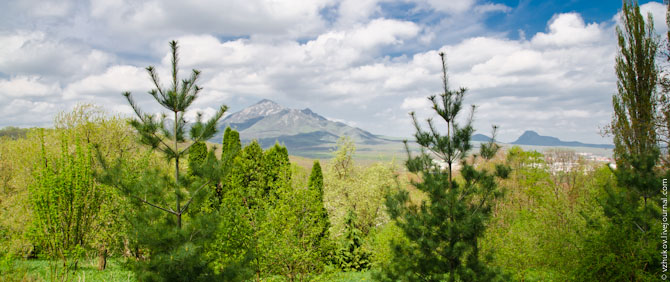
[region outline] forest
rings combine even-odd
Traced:
[[[670,177],[670,119],[668,63],[670,59],[670,44],[657,38],[651,19],[646,20],[636,3],[623,2],[621,23],[617,30],[619,49],[616,59],[617,91],[612,97],[613,121],[602,131],[613,138],[615,164],[588,161],[570,149],[554,148],[540,152],[500,146],[493,140],[476,145],[472,140],[474,108],[463,103],[467,88],[451,89],[444,52],[434,61],[442,67],[441,93],[427,97],[436,118],[425,121],[410,113],[417,133],[405,143],[407,154],[391,161],[363,162],[356,157],[356,143],[346,135],[338,140],[330,158],[318,160],[294,157],[281,143],[264,149],[258,142],[242,143],[236,129],[226,128],[221,141],[210,142],[228,108],[222,104],[212,118],[186,122],[185,113],[199,96],[198,69],[180,79],[177,41],[170,42],[172,75],[161,80],[153,67],[145,68],[154,87],[149,93],[165,112],[161,115],[144,112],[130,92],[122,93],[136,115],[129,117],[107,111],[104,107],[83,103],[56,116],[50,128],[10,128],[0,129],[0,281],[658,281],[667,279],[667,182]],[[557,163],[575,164],[555,169]],[[410,143],[421,149],[409,150]],[[499,128],[492,126],[493,137]]]

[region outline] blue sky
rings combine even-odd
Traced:
[[[416,111],[422,119],[430,116],[426,97],[439,91],[440,79],[439,51],[447,52],[451,87],[468,87],[465,103],[478,105],[475,123],[478,132],[487,133],[492,123],[500,126],[501,141],[512,141],[527,129],[569,140],[596,143],[610,142],[610,138],[600,136],[599,131],[612,118],[611,97],[615,90],[614,59],[616,52],[615,27],[620,1],[349,0],[277,1],[263,0],[198,1],[118,0],[79,1],[73,0],[3,1],[0,5],[0,126],[49,126],[57,112],[70,110],[77,103],[96,103],[111,113],[131,114],[121,95],[121,91],[133,91],[142,107],[150,111],[160,111],[145,93],[151,88],[144,67],[154,64],[164,77],[168,69],[168,41],[175,39],[180,41],[182,74],[193,68],[202,70],[202,98],[194,105],[196,110],[210,115],[219,104],[227,104],[233,113],[266,97],[290,108],[309,108],[333,120],[342,121],[377,134],[408,137],[414,132],[407,112]],[[659,33],[665,32],[665,7],[661,2],[641,1],[643,13],[652,12]]]

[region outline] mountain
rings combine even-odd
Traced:
[[[307,108],[302,110],[286,108],[273,101],[265,99],[253,105],[232,114],[223,119],[219,125],[220,133],[211,140],[218,143],[222,140],[222,134],[228,126],[240,132],[240,138],[243,143],[249,142],[255,139],[264,147],[272,146],[277,142],[286,146],[292,154],[300,154],[307,151],[329,151],[340,137],[345,135],[350,137],[358,144],[374,145],[388,143],[393,141],[385,139],[359,128],[353,127],[340,122],[331,121]]]
[[[547,136],[543,136],[533,131],[525,131],[518,139],[510,144],[523,145],[550,146],[582,147],[604,148],[607,149],[613,148],[615,146],[608,144],[591,144],[583,143],[575,141],[562,141],[555,137]]]
[[[489,142],[491,139],[492,138],[482,134],[474,134],[473,136],[472,134],[471,141],[485,142]]]

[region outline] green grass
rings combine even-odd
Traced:
[[[133,273],[122,266],[122,259],[110,259],[105,270],[101,271],[97,270],[96,264],[96,260],[86,260],[80,261],[80,267],[74,274],[70,276],[70,281],[136,281]],[[0,269],[0,281],[50,281],[50,261],[46,260],[14,260],[12,269]],[[312,277],[306,281],[324,281],[342,282],[373,281],[371,271],[365,272],[337,272],[325,273]],[[288,281],[285,277],[279,276],[263,278],[262,281]],[[11,275],[5,276],[8,272]]]
[[[133,273],[125,268],[121,265],[121,260],[115,259],[110,259],[107,264],[107,268],[103,271],[97,270],[96,260],[86,260],[80,261],[80,265],[78,269],[74,274],[70,276],[70,281],[136,281]],[[13,281],[49,281],[50,277],[50,266],[48,260],[16,260],[14,266],[15,270],[25,278],[19,278]],[[0,279],[1,282],[5,279]]]

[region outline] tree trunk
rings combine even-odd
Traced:
[[[100,248],[98,252],[98,270],[104,270],[106,269],[107,257],[108,252],[106,248],[104,246]]]

